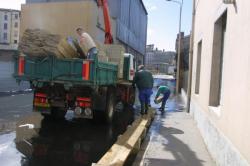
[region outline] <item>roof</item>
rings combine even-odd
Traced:
[[[10,12],[14,12],[12,11],[16,12],[20,12],[20,10],[10,9],[0,8],[0,11]]]

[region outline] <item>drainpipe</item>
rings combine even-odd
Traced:
[[[196,6],[196,0],[193,0],[193,4],[192,21],[192,28],[190,40],[189,58],[189,67],[188,82],[187,103],[187,111],[189,114],[190,110],[191,97],[192,91],[192,80],[193,58],[193,51],[194,41],[195,25]]]

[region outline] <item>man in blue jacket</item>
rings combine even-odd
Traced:
[[[138,68],[138,72],[136,72],[133,81],[133,88],[136,85],[139,91],[139,98],[141,105],[141,114],[147,114],[149,105],[150,103],[150,96],[152,95],[153,81],[153,77],[151,73],[145,69],[143,65],[140,65]]]

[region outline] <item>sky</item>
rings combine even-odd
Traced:
[[[165,0],[143,0],[143,1],[148,12],[148,27],[147,44],[154,44],[159,49],[164,49],[167,51],[175,51],[175,42],[179,28],[179,5],[173,2],[169,2]],[[185,32],[185,35],[189,34],[191,30],[192,14],[192,0],[183,0],[182,27],[182,31]],[[0,0],[0,8],[19,9],[20,11],[21,3],[25,3],[25,0]]]
[[[148,29],[147,44],[155,44],[155,48],[156,47],[161,50],[164,49],[167,51],[175,51],[175,42],[179,29],[179,13],[180,9],[178,4],[173,2],[169,2],[165,0],[143,0],[143,1],[148,12]],[[186,35],[190,34],[192,21],[192,0],[183,0],[182,21],[181,26],[182,24],[182,31],[186,33],[184,34]]]
[[[20,10],[21,8],[21,4],[26,2],[24,1],[26,0],[0,0],[0,8],[15,9]]]

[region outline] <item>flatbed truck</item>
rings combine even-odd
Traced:
[[[111,123],[115,111],[122,108],[125,105],[133,104],[135,97],[135,91],[132,85],[131,81],[133,77],[135,69],[135,63],[134,56],[130,54],[124,54],[124,58],[123,79],[118,79],[118,65],[106,62],[100,62],[96,54],[94,59],[60,59],[54,56],[43,57],[21,56],[15,56],[15,71],[14,76],[18,82],[23,81],[29,81],[34,91],[33,106],[33,110],[39,112],[45,116],[51,116],[58,119],[63,118],[68,110],[73,110],[76,117],[79,118],[95,118],[96,113],[102,112],[106,121]]]

